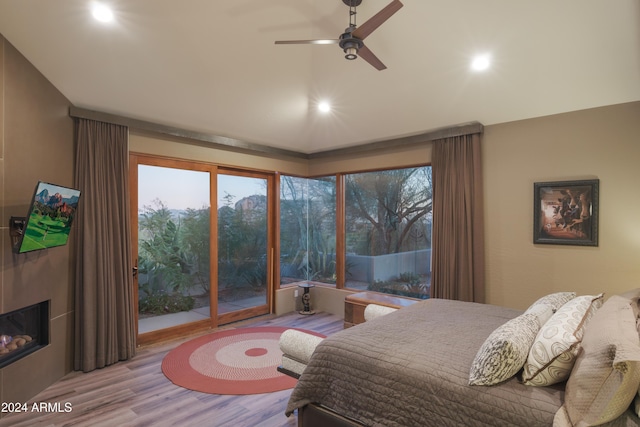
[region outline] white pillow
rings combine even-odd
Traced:
[[[533,342],[540,327],[536,313],[525,313],[505,323],[492,332],[483,344],[476,355],[471,367],[469,379],[469,385],[481,385],[486,386],[493,385],[511,378],[521,369],[526,360],[529,349]]]
[[[565,380],[569,377],[579,351],[585,326],[598,308],[602,306],[603,294],[594,296],[588,295],[574,298],[565,304],[541,327],[529,352],[524,368],[522,380],[524,384],[536,386],[545,386],[557,383]]]
[[[546,295],[540,298],[532,304],[524,313],[535,311],[539,314],[540,325],[544,325],[559,308],[572,299],[576,297],[576,292],[558,292]],[[550,310],[540,310],[540,306],[550,308]]]

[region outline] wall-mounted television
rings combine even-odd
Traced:
[[[27,217],[23,218],[12,217],[10,227],[15,230],[13,251],[17,253],[22,253],[66,245],[68,241],[71,226],[77,211],[80,194],[79,190],[45,182],[39,181],[34,191]]]

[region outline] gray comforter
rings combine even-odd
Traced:
[[[519,315],[520,311],[497,306],[446,300],[431,299],[402,309],[390,314],[339,332],[324,340],[317,348],[293,392],[287,406],[287,415],[308,403],[319,403],[346,417],[354,419],[366,425],[379,426],[551,426],[556,412],[562,404],[563,387],[534,387],[522,385],[514,378],[496,386],[488,387],[468,385],[469,370],[478,349],[493,330],[508,320]]]

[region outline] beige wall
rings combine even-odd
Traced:
[[[205,143],[199,143],[168,137],[138,133],[132,129],[129,140],[129,148],[131,152],[150,154],[167,157],[206,162],[222,166],[239,167],[264,171],[277,171],[288,174],[304,176],[308,175],[308,163],[307,159],[284,158],[280,159],[213,148]]]
[[[4,313],[46,300],[51,300],[50,345],[0,370],[0,402],[25,402],[72,370],[73,358],[73,267],[70,246],[23,254],[14,254],[11,249],[8,224],[11,216],[26,216],[36,183],[40,180],[68,186],[72,186],[74,169],[73,122],[68,113],[70,102],[38,72],[21,54],[0,35],[0,190],[1,210],[0,229],[2,236],[0,290],[0,312]]]
[[[603,293],[610,295],[640,286],[640,107],[640,102],[636,102],[484,127],[483,151],[485,201],[487,302],[523,309],[536,298],[552,291],[574,290],[580,294]],[[595,178],[600,180],[599,247],[585,247],[533,244],[533,184],[537,182]]]
[[[309,176],[319,176],[333,174],[340,172],[346,172],[381,169],[388,168],[396,168],[415,166],[430,164],[432,145],[429,141],[423,144],[400,147],[396,147],[385,150],[356,154],[344,155],[337,157],[318,158],[311,161],[309,167]]]
[[[328,157],[315,159],[311,161],[305,159],[281,157],[269,157],[213,148],[206,143],[186,140],[173,137],[142,133],[132,130],[130,134],[130,151],[132,152],[207,162],[223,166],[238,167],[302,176],[314,176],[327,175],[343,172],[410,166],[429,164],[431,157],[431,144],[429,143],[363,153]]]

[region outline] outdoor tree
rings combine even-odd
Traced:
[[[182,219],[182,232],[180,238],[180,245],[185,258],[186,258],[191,270],[194,283],[202,288],[207,295],[210,290],[210,207],[204,207],[200,209],[188,208]]]
[[[262,289],[266,284],[266,261],[265,256],[267,244],[267,232],[266,197],[261,195],[251,195],[233,204],[234,196],[227,192],[223,199],[225,204],[218,209],[218,267],[219,287],[224,288],[237,288],[248,285],[252,287]]]
[[[370,255],[377,255],[401,252],[406,248],[409,238],[419,238],[426,244],[429,240],[425,219],[430,215],[432,208],[431,168],[419,167],[358,174],[351,174],[346,176],[346,206],[347,224],[356,235],[366,233],[366,247]]]

